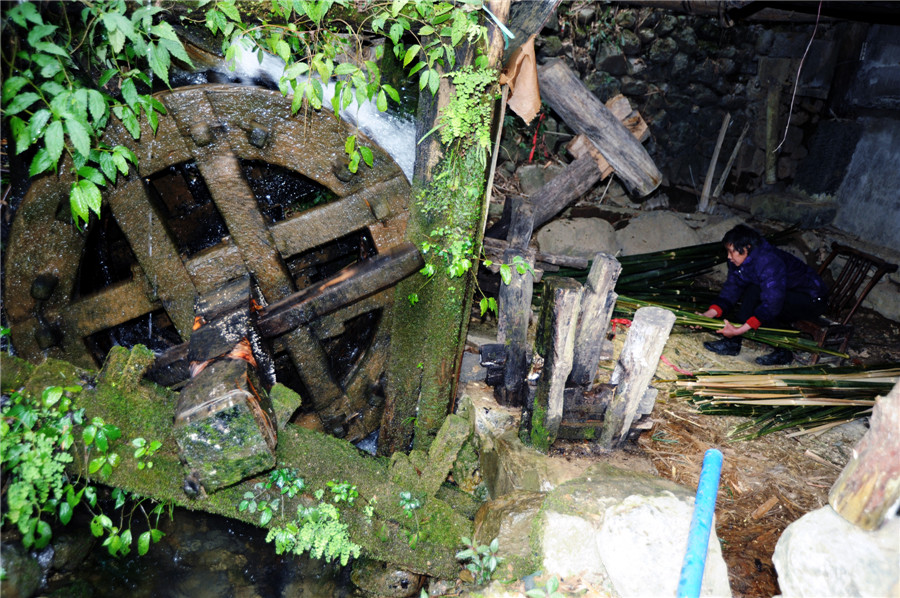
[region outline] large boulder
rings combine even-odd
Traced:
[[[829,505],[805,515],[787,527],[776,545],[773,560],[778,576],[778,582],[784,598],[835,596],[879,597],[900,595],[900,517],[887,520],[877,531],[865,531],[846,521]]]
[[[563,255],[592,259],[596,253],[601,252],[615,254],[617,250],[616,234],[611,224],[602,218],[575,218],[573,219],[556,219],[537,230],[536,239],[541,251],[548,254]]]
[[[536,570],[563,578],[577,577],[610,595],[626,597],[675,595],[679,581],[693,509],[693,493],[672,482],[645,474],[622,470],[606,464],[594,464],[581,476],[564,483],[545,493],[518,491],[485,504],[476,520],[476,541],[482,545],[500,537],[500,555],[505,558],[500,573],[509,578],[520,578]],[[709,543],[701,596],[731,596],[726,566],[714,531]]]
[[[634,255],[699,244],[701,240],[697,233],[675,214],[667,211],[660,211],[646,213],[631,220],[626,227],[616,232],[616,240],[623,256]]]

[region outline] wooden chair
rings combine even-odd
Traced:
[[[870,291],[884,275],[896,271],[898,266],[853,248],[835,242],[828,257],[818,270],[820,277],[837,257],[847,259],[831,287],[826,310],[823,316],[811,321],[804,320],[795,322],[794,326],[803,332],[810,334],[819,347],[835,348],[842,353],[846,351],[853,328],[848,322]],[[811,363],[818,363],[819,354],[814,354]]]

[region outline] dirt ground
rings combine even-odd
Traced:
[[[613,459],[618,466],[645,469],[648,462],[656,474],[696,489],[705,450],[718,447],[725,456],[716,509],[716,530],[729,571],[731,587],[735,597],[770,597],[779,593],[772,557],[776,542],[787,525],[809,512],[825,505],[830,488],[848,461],[853,447],[868,427],[861,421],[843,425],[816,436],[789,437],[787,432],[774,433],[752,441],[733,442],[728,437],[729,429],[746,420],[742,418],[702,415],[689,403],[668,396],[677,372],[661,364],[654,385],[661,391],[652,416],[653,427]],[[701,342],[712,338],[709,333],[680,331],[676,327],[663,354],[675,365],[691,372],[706,369],[758,369],[752,359],[768,350],[765,346],[748,341],[739,357],[720,357],[703,350]],[[850,347],[851,362],[861,365],[900,363],[900,325],[866,309],[855,316],[856,336]],[[590,443],[557,442],[551,452],[561,458],[593,458],[607,460],[611,457]]]

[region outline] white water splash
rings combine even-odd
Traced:
[[[374,141],[390,155],[403,171],[408,180],[412,180],[415,158],[416,141],[415,136],[415,122],[411,119],[403,119],[391,114],[379,111],[372,100],[361,106],[354,104],[339,113],[342,119],[354,126]],[[277,56],[264,52],[260,63],[257,52],[248,50],[247,45],[239,43],[239,48],[235,53],[235,59],[229,64],[229,68],[234,68],[233,74],[250,79],[271,78],[275,83],[279,80],[285,68],[285,63]],[[334,96],[335,84],[333,80],[323,84],[323,110],[328,109]]]

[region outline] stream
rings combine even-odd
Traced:
[[[166,535],[142,557],[133,552],[125,557],[111,557],[99,538],[89,542],[88,522],[74,521],[58,531],[52,544],[56,549],[45,549],[38,560],[52,566],[39,595],[72,598],[115,596],[137,598],[227,598],[340,597],[353,595],[353,588],[349,581],[349,567],[343,570],[338,563],[327,564],[323,561],[276,554],[274,544],[265,542],[266,530],[240,522],[200,512],[176,508],[172,521],[166,516],[160,520],[160,528]]]

